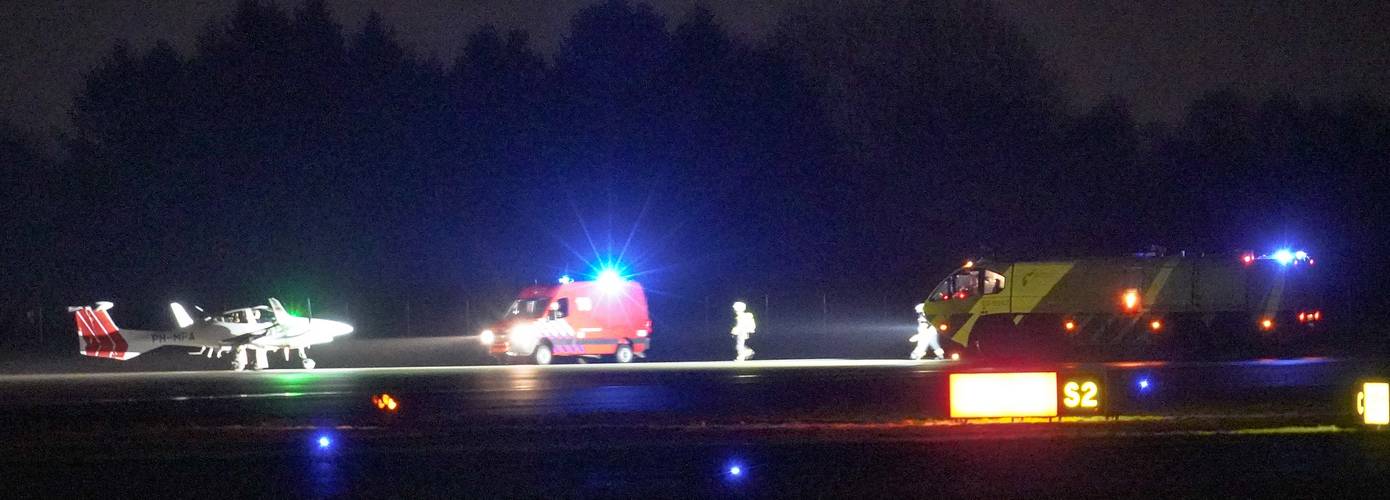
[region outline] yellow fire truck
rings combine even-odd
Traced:
[[[1283,249],[1262,255],[1251,252],[1217,255],[1167,255],[1151,252],[1122,257],[1048,261],[1010,262],[971,261],[951,273],[934,288],[924,303],[924,311],[946,340],[947,350],[965,355],[1086,360],[1219,358],[1290,353],[1289,348],[1320,334],[1319,324],[1323,322],[1316,263],[1306,252]]]

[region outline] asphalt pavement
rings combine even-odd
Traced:
[[[18,374],[0,375],[0,466],[13,491],[94,496],[124,493],[194,496],[210,487],[229,494],[310,496],[639,496],[848,496],[880,494],[899,496],[1022,496],[1071,492],[1084,496],[1229,493],[1262,496],[1283,492],[1318,496],[1336,491],[1334,478],[1364,476],[1347,491],[1353,495],[1384,482],[1390,467],[1390,438],[1356,424],[1355,395],[1359,382],[1386,374],[1384,363],[1320,358],[1224,363],[1126,363],[1001,366],[969,362],[884,360],[786,360],[718,362],[324,369],[306,370]],[[1102,408],[1089,415],[1045,420],[962,421],[950,419],[946,384],[950,373],[1048,371],[1097,381]]]

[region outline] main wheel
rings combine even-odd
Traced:
[[[243,371],[245,368],[245,363],[238,361],[233,361],[231,364],[231,369],[234,371]]]
[[[628,363],[634,360],[634,354],[630,345],[626,344],[623,344],[618,346],[617,350],[614,355],[615,361],[619,363]]]
[[[549,345],[545,344],[541,344],[536,347],[532,357],[533,361],[538,365],[549,365],[553,360],[553,354]]]
[[[310,370],[314,369],[316,365],[315,361],[309,358],[303,358],[302,362],[303,369]]]

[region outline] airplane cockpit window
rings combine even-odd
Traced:
[[[247,310],[238,310],[225,313],[219,318],[219,322],[230,323],[248,323]]]
[[[274,311],[267,307],[258,307],[253,310],[253,315],[256,323],[273,323],[277,320]]]

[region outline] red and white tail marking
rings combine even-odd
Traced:
[[[129,346],[126,340],[112,320],[105,307],[95,310],[88,306],[69,308],[74,314],[77,330],[83,345],[79,352],[87,356],[112,358],[123,360],[134,357],[128,350]]]

